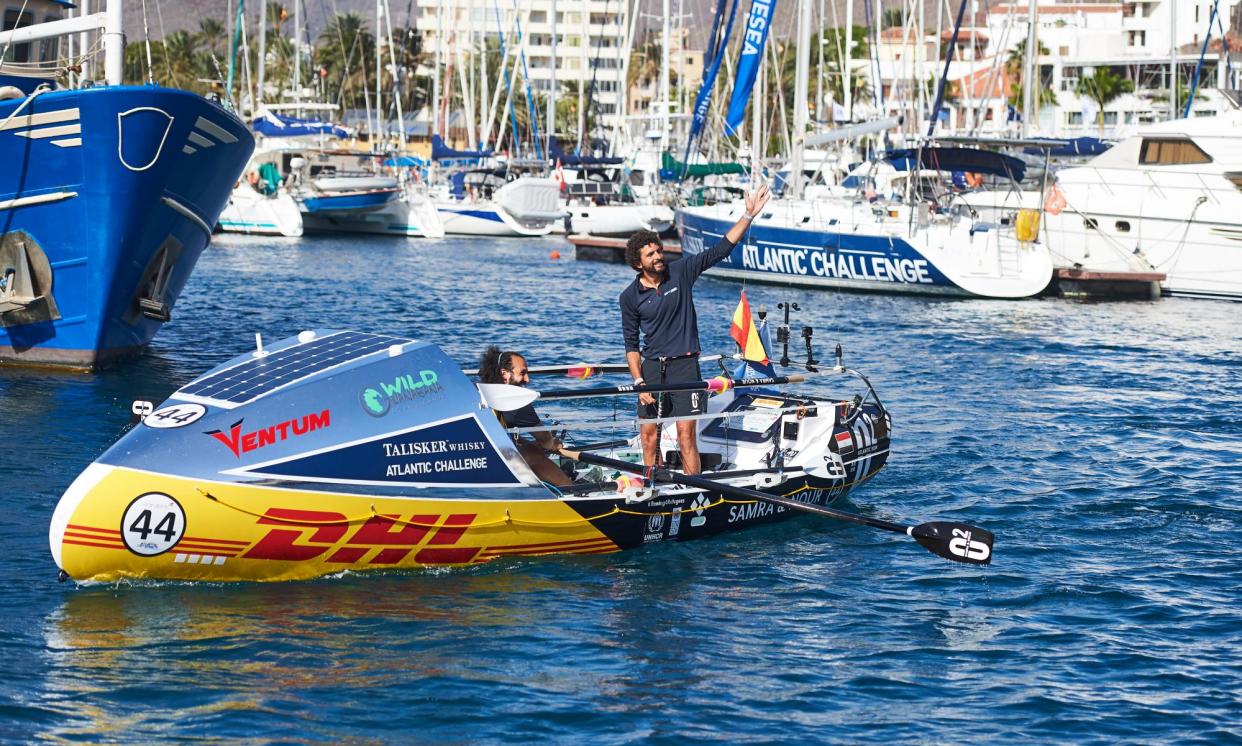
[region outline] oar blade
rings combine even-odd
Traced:
[[[477,387],[486,406],[501,412],[514,411],[534,402],[539,396],[539,392],[522,387],[503,384],[496,384],[478,383]]]
[[[992,532],[980,528],[953,522],[928,522],[912,527],[908,532],[918,543],[931,552],[946,559],[968,564],[987,565],[992,559],[994,536]]]

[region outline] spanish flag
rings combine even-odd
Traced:
[[[755,362],[765,365],[769,364],[768,357],[754,325],[750,308],[747,299],[743,290],[731,324],[730,335],[738,345],[744,360]]]

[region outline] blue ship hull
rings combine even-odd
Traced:
[[[400,194],[399,188],[334,194],[307,195],[300,200],[304,214],[347,212],[351,213],[376,210],[395,200]]]
[[[253,148],[253,138],[240,120],[216,104],[188,92],[151,86],[137,87],[112,86],[44,93],[34,98],[0,102],[0,222],[0,350],[0,362],[94,368],[142,349],[168,319]]]

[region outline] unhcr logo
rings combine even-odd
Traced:
[[[362,389],[359,394],[359,400],[363,410],[372,416],[379,417],[387,415],[393,405],[416,399],[441,390],[435,370],[424,369],[415,374],[400,375],[391,382],[381,382],[376,386]]]

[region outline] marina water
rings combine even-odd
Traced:
[[[143,357],[93,376],[6,369],[0,373],[0,467],[7,506],[0,524],[0,650],[6,671],[0,690],[0,740],[169,741],[173,740],[406,742],[661,741],[978,742],[990,738],[1056,743],[1238,742],[1242,737],[1242,314],[1237,304],[1168,299],[1151,303],[1085,304],[1052,299],[1007,302],[854,295],[751,285],[751,306],[798,302],[795,325],[813,325],[820,358],[841,341],[847,364],[869,376],[893,414],[894,450],[888,466],[851,500],[851,510],[908,522],[945,519],[973,522],[997,533],[995,564],[980,568],[944,562],[902,537],[811,516],[704,541],[660,544],[621,554],[503,561],[464,570],[348,576],[285,584],[60,584],[47,545],[47,525],[60,492],[124,430],[134,397],[162,398],[204,370],[254,345],[255,331],[272,341],[311,328],[349,328],[435,341],[468,368],[490,342],[524,351],[532,363],[622,360],[616,297],[632,274],[623,266],[549,259],[561,240],[256,239],[219,235],[201,260],[169,323]],[[729,352],[728,326],[741,285],[704,277],[695,288],[704,349]],[[799,390],[830,394],[835,379],[825,376]]]

